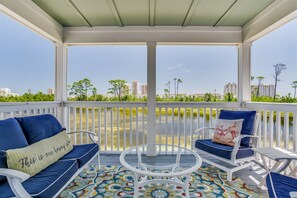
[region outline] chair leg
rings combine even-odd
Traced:
[[[101,166],[100,163],[100,155],[99,151],[97,157],[97,161],[98,169],[102,168],[99,166]]]
[[[250,170],[253,171],[255,170],[254,163],[255,162],[251,162],[251,166]]]
[[[229,171],[227,173],[227,181],[232,182],[232,173],[233,172]]]

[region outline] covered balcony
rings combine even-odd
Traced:
[[[120,165],[119,156],[122,152],[137,145],[154,144],[163,144],[167,146],[161,151],[167,154],[174,151],[169,149],[175,145],[194,150],[194,144],[197,138],[193,132],[202,127],[214,127],[222,109],[237,110],[256,110],[260,115],[259,147],[279,147],[297,152],[297,103],[274,103],[252,102],[251,79],[251,53],[253,42],[297,17],[297,0],[229,0],[225,1],[207,0],[168,1],[164,0],[131,0],[127,1],[111,0],[96,0],[88,1],[70,0],[54,1],[38,0],[0,0],[0,11],[36,32],[55,44],[55,102],[16,102],[0,103],[0,120],[12,117],[19,117],[43,114],[53,114],[68,131],[92,131],[96,133],[101,155],[101,165]],[[238,55],[238,74],[237,78],[238,92],[238,102],[157,102],[156,83],[156,50],[158,45],[201,45],[236,46]],[[122,102],[86,101],[68,101],[67,76],[68,68],[68,46],[85,46],[86,45],[139,45],[146,46],[147,52],[147,102]],[[247,168],[234,173],[234,177],[239,177],[252,190],[248,192],[268,197],[267,191],[257,187],[265,173],[262,159],[258,155],[254,171]],[[91,143],[91,138],[86,134],[81,133],[69,136],[74,144],[82,144]],[[286,171],[288,172],[296,167],[296,162],[292,162]],[[164,158],[156,163],[164,164]],[[273,165],[273,160],[268,160],[269,165]]]

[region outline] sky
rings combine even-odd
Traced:
[[[157,94],[164,94],[165,84],[171,80],[171,89],[173,94],[173,78],[180,78],[182,82],[179,87],[179,93],[193,94],[198,93],[214,92],[222,94],[224,85],[229,82],[237,82],[237,46],[177,46],[168,45],[164,46],[157,46]],[[38,91],[46,92],[48,88],[54,87],[54,66],[55,62],[54,55],[54,44],[50,41],[46,39],[6,16],[0,13],[0,88],[9,88],[14,92],[21,94],[27,92],[29,88],[34,94]],[[101,46],[70,46],[68,52],[68,85],[84,78],[89,78],[94,85],[98,89],[98,93],[106,94],[109,87],[108,81],[112,79],[123,79],[130,83],[136,80],[146,85],[147,79],[147,71],[146,67],[147,57],[146,46],[133,45],[133,46]],[[280,63],[286,64],[287,68],[280,76],[280,81],[278,87],[278,94],[283,95],[294,92],[290,85],[292,81],[297,80],[297,18],[254,42],[252,46],[252,76],[264,76],[264,84],[273,84],[273,65]],[[257,84],[255,80],[251,84]]]

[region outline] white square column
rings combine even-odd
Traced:
[[[63,127],[67,127],[68,125],[67,120],[68,122],[67,115],[67,109],[63,106],[63,101],[67,101],[67,53],[68,53],[67,49],[67,45],[60,43],[61,44],[56,44],[55,53],[55,60],[56,58],[55,65],[55,101],[59,101],[62,102],[62,104],[61,108],[58,108],[57,113],[57,117],[63,126]]]
[[[147,96],[147,106],[148,110],[147,125],[147,143],[150,144],[155,144],[156,142],[156,44],[157,43],[153,42],[151,43],[147,43],[147,81],[148,85]],[[154,156],[156,153],[156,147],[148,147],[147,154],[149,156]]]
[[[251,101],[251,43],[244,43],[238,46],[238,101],[242,103],[243,102],[247,102]]]

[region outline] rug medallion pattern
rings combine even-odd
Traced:
[[[133,177],[132,173],[121,166],[103,166],[98,170],[97,165],[90,165],[76,177],[60,195],[59,198],[78,197],[89,197],[93,198],[110,197],[117,198],[121,197],[125,198],[129,198],[133,197]],[[226,182],[226,173],[211,166],[203,166],[197,171],[191,174],[189,193],[191,198],[202,197],[237,197],[241,198],[250,197],[260,197],[250,189],[243,181],[238,178],[234,179],[232,183]],[[181,187],[173,185],[157,184],[149,185],[139,188],[140,197],[167,198],[180,198],[185,197],[185,192]]]

